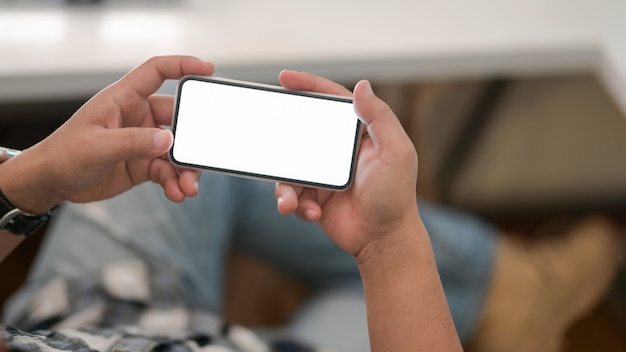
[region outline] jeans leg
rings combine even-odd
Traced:
[[[5,308],[5,322],[15,325],[40,288],[52,279],[74,277],[95,271],[108,263],[133,260],[138,260],[155,265],[166,265],[183,274],[184,287],[184,301],[195,307],[219,311],[222,301],[222,289],[225,271],[224,260],[230,245],[230,235],[235,213],[234,188],[230,178],[213,174],[204,174],[200,186],[202,195],[179,204],[168,201],[158,185],[147,183],[110,200],[82,205],[66,204],[47,232],[45,241],[26,283]]]
[[[281,216],[276,209],[273,183],[250,180],[246,180],[240,184],[245,191],[247,201],[239,215],[235,233],[234,247],[256,256],[304,282],[315,289],[336,286],[343,286],[360,287],[360,278],[358,268],[353,257],[336,246],[323,232],[318,224],[305,222],[294,216]]]
[[[335,245],[316,224],[303,222],[294,216],[283,217],[277,213],[273,193],[273,184],[256,181],[244,181],[242,185],[248,200],[236,229],[235,246],[261,258],[312,286],[317,292],[294,319],[291,326],[292,332],[308,341],[322,343],[322,346],[340,348],[346,350],[364,351],[369,345],[366,326],[365,304],[358,269],[353,258]],[[462,341],[468,341],[473,333],[489,287],[497,242],[497,230],[482,220],[472,215],[428,203],[420,200],[419,205],[421,215],[430,235],[440,275],[455,324]],[[344,340],[348,335],[354,343],[346,345]]]
[[[418,201],[421,217],[430,235],[439,273],[456,328],[462,342],[468,342],[474,333],[490,286],[497,247],[499,239],[498,230],[483,220],[471,214],[432,204],[422,201]]]

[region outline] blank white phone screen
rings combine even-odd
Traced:
[[[182,80],[179,90],[174,126],[175,140],[171,156],[175,163],[243,176],[258,177],[332,188],[344,188],[350,183],[359,135],[359,122],[351,100],[331,97],[313,97],[303,93],[279,91],[269,88],[250,87],[192,79]]]

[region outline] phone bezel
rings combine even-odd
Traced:
[[[176,90],[175,101],[172,123],[172,130],[174,137],[174,142],[169,152],[169,157],[172,163],[180,167],[213,172],[221,174],[260,180],[279,182],[308,187],[327,189],[338,191],[344,190],[350,187],[353,182],[362,134],[362,123],[358,117],[355,130],[353,145],[348,178],[346,183],[342,185],[327,184],[276,176],[262,174],[251,172],[228,169],[211,166],[194,164],[177,160],[174,156],[174,150],[176,143],[176,130],[178,119],[178,115],[181,98],[181,92],[185,83],[192,80],[259,90],[292,95],[343,102],[353,104],[353,99],[349,97],[303,91],[290,90],[283,87],[258,83],[228,79],[216,77],[196,76],[186,76],[179,80]]]

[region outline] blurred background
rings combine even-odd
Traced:
[[[191,54],[216,63],[217,76],[276,84],[277,74],[284,68],[311,71],[351,87],[361,78],[372,80],[376,93],[391,105],[416,145],[420,159],[418,195],[430,200],[473,212],[508,230],[529,234],[548,218],[604,213],[622,225],[626,224],[626,113],[626,41],[620,38],[626,31],[624,5],[616,1],[517,0],[513,1],[411,1],[389,0],[381,3],[350,0],[305,2],[232,0],[127,0],[0,0],[0,145],[22,149],[39,141],[61,124],[91,96],[149,57],[164,54]],[[573,324],[567,335],[566,351],[626,351],[626,310],[618,287],[594,304],[594,310]],[[33,236],[0,265],[2,300],[20,285],[42,236]],[[176,82],[168,82],[161,91],[171,93]]]

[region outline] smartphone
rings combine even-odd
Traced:
[[[361,133],[361,123],[354,110],[351,98],[288,90],[281,87],[212,77],[187,76],[180,80],[177,88],[172,128],[175,139],[169,155],[175,165],[244,177],[283,182],[311,187],[341,190],[348,188],[352,182]]]

